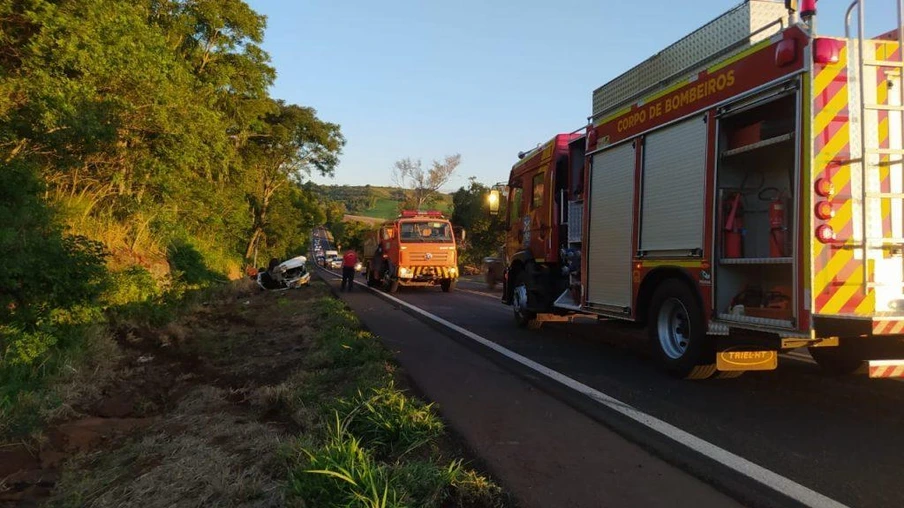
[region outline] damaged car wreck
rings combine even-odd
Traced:
[[[306,256],[298,256],[280,263],[275,258],[271,260],[269,268],[266,269],[262,268],[257,272],[256,279],[258,284],[262,289],[269,290],[283,290],[296,288],[309,283],[310,279],[310,274],[306,267]]]

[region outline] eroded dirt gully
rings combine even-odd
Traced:
[[[286,470],[277,457],[276,446],[290,434],[303,433],[304,420],[283,409],[274,389],[298,367],[316,328],[311,312],[302,312],[308,302],[329,293],[320,285],[287,292],[262,293],[245,281],[191,310],[184,317],[161,329],[122,327],[114,332],[123,355],[103,384],[79,400],[72,401],[66,418],[52,422],[38,440],[0,446],[0,504],[22,506],[42,504],[64,505],[169,506],[175,504],[196,504],[267,506],[283,504],[281,483]]]

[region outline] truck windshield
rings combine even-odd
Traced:
[[[448,222],[428,221],[410,221],[400,223],[400,239],[402,243],[451,243],[453,240],[451,226]]]

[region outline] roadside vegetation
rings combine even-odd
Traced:
[[[310,356],[300,377],[293,378],[285,388],[288,408],[315,408],[316,437],[304,436],[289,444],[288,458],[290,466],[289,498],[304,500],[308,506],[502,506],[506,503],[499,487],[485,477],[470,469],[442,448],[446,428],[431,406],[410,396],[396,384],[401,380],[388,352],[373,335],[360,329],[356,317],[337,299],[319,299],[314,307],[322,327],[315,341],[317,353]]]
[[[492,507],[512,504],[497,485],[462,460],[463,448],[449,436],[434,407],[409,395],[405,378],[376,337],[361,329],[356,317],[318,281],[294,291],[260,293],[245,280],[207,292],[165,326],[122,327],[118,332],[123,345],[106,376],[73,400],[73,413],[54,424],[31,462],[28,454],[0,449],[4,465],[16,459],[25,470],[8,477],[0,488],[0,501],[46,502],[52,506],[161,506],[184,505],[342,507]],[[47,478],[60,479],[49,487]]]
[[[223,281],[240,277],[246,267],[302,253],[310,230],[325,219],[317,198],[301,184],[311,174],[332,175],[345,141],[338,125],[320,119],[312,108],[283,102],[267,95],[276,75],[261,45],[266,21],[241,0],[0,0],[0,275],[0,442],[32,437],[70,405],[63,386],[87,372],[99,372],[121,323],[158,325],[173,319],[187,297]]]
[[[497,215],[491,215],[487,199],[491,188],[480,183],[473,177],[469,179],[469,185],[461,188],[452,194],[452,204],[453,212],[451,218],[454,225],[462,227],[467,231],[466,241],[461,251],[461,262],[463,270],[473,270],[480,267],[484,258],[488,256],[500,256],[505,239],[506,203],[502,201]]]

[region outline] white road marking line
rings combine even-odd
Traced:
[[[500,296],[495,295],[478,291],[466,289],[458,287],[456,290],[462,292],[475,295],[491,298],[498,301],[501,299]]]
[[[789,497],[807,506],[823,508],[845,507],[845,505],[715,445],[653,416],[647,414],[623,402],[510,350],[442,318],[432,314],[391,295],[374,291],[379,296],[411,310],[517,362],[528,368],[580,393],[644,426],[753,480],[764,486]]]

